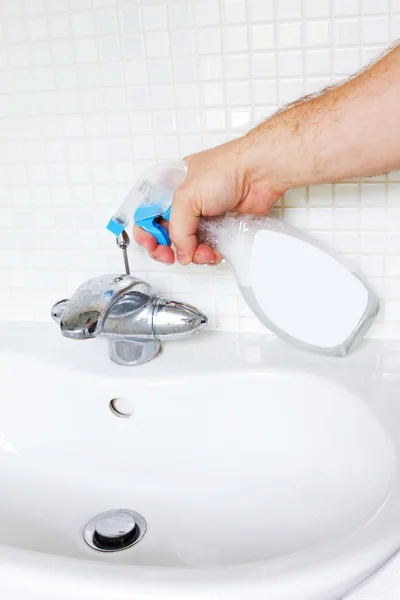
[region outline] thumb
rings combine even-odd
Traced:
[[[176,190],[174,195],[171,212],[169,232],[172,243],[175,245],[177,252],[177,259],[180,264],[185,265],[189,264],[192,260],[198,244],[196,233],[200,218],[201,212],[191,200],[190,195],[186,190],[185,183]]]

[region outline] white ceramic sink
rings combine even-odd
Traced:
[[[62,338],[55,324],[10,324],[0,326],[0,597],[10,600],[88,600],[173,600],[181,598],[197,600],[337,600],[372,574],[400,549],[400,488],[399,484],[400,414],[397,406],[400,345],[369,342],[347,359],[320,357],[295,350],[269,337],[204,334],[192,339],[165,345],[164,353],[149,364],[133,368],[117,366],[109,361],[104,339],[77,342]],[[148,531],[136,546],[119,552],[101,553],[86,546],[82,534],[85,524],[100,512],[122,508],[137,511],[146,519]],[[130,418],[119,418],[110,410],[109,401],[116,397],[125,399],[134,411]]]

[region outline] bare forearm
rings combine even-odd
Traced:
[[[378,62],[343,84],[327,90],[320,95],[297,103],[288,109],[277,114],[246,135],[247,157],[256,179],[265,177],[265,170],[272,169],[284,188],[321,182],[330,182],[347,178],[365,176],[400,168],[400,47],[398,46],[387,54]]]

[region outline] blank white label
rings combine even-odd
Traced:
[[[327,253],[315,246],[292,236],[267,230],[261,230],[255,235],[251,259],[251,282],[258,304],[269,319],[284,332],[308,344],[326,348],[332,348],[344,342],[357,327],[367,306],[368,293],[361,281],[357,278],[343,265]]]

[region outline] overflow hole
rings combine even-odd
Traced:
[[[110,401],[109,406],[111,411],[114,415],[118,417],[122,417],[126,418],[131,417],[134,411],[132,405],[130,401],[122,398],[115,398]]]

